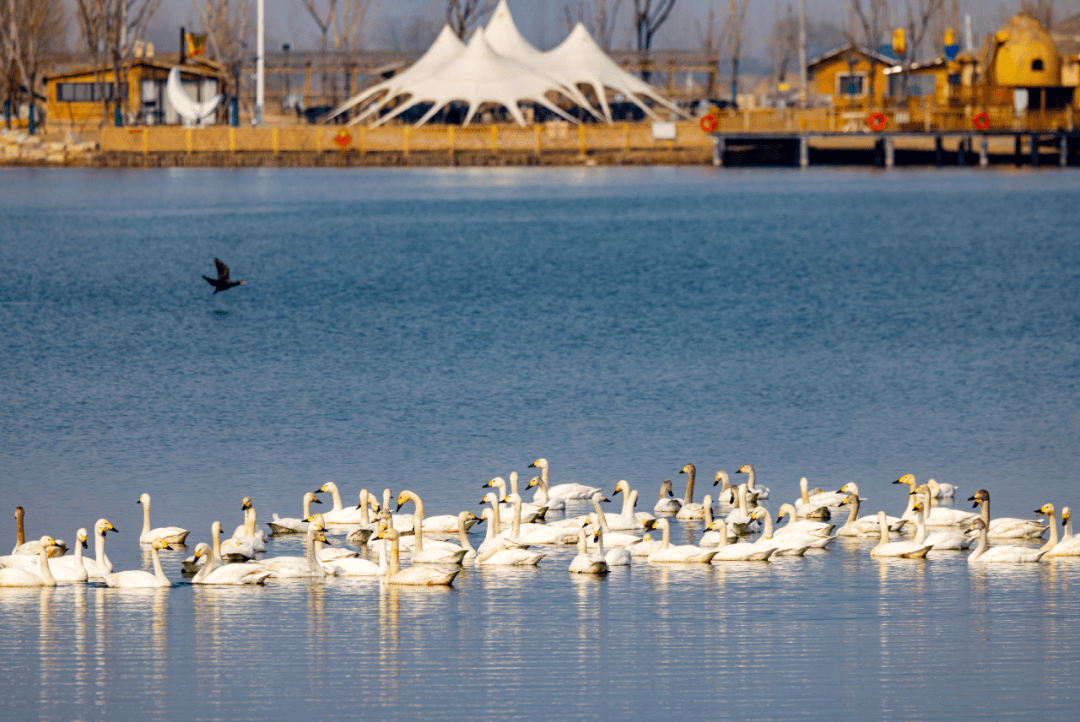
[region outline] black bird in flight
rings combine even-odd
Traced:
[[[214,294],[227,290],[235,286],[244,285],[246,281],[231,281],[230,276],[229,267],[219,259],[215,258],[214,261],[217,272],[217,278],[213,279],[204,275],[203,278],[211,285],[215,288]]]

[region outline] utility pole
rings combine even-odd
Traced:
[[[257,0],[257,47],[256,72],[255,125],[261,125],[263,121],[265,93],[265,69],[264,65],[265,51],[265,29],[264,0]]]
[[[801,107],[806,108],[808,103],[808,82],[806,48],[805,7],[805,0],[799,0],[798,7],[798,20],[799,26],[798,31],[799,53],[800,91],[800,103]]]

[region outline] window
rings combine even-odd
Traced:
[[[961,85],[962,81],[961,74],[958,73],[954,74],[949,74],[947,77],[947,81],[949,85]]]
[[[1034,59],[1031,66],[1032,71],[1044,71],[1044,64],[1042,59]]]
[[[866,74],[839,74],[837,80],[839,90],[838,94],[842,97],[861,97],[866,94],[865,87]]]
[[[100,88],[94,83],[57,83],[56,90],[56,101],[61,102],[89,102],[100,101],[103,97],[110,102],[113,98],[114,86],[110,83],[103,84]],[[121,85],[122,95],[125,99],[128,95],[127,84]]]

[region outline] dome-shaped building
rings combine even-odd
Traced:
[[[1055,44],[1050,35],[1035,18],[1025,13],[1020,13],[1014,17],[996,33],[994,39],[997,45],[992,68],[994,85],[1023,88],[1036,87],[1056,87],[1061,85],[1061,71],[1059,55]]]

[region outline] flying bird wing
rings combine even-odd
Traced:
[[[214,261],[217,271],[217,277],[219,281],[230,281],[229,277],[230,273],[229,268],[226,264],[219,259],[215,258]]]

